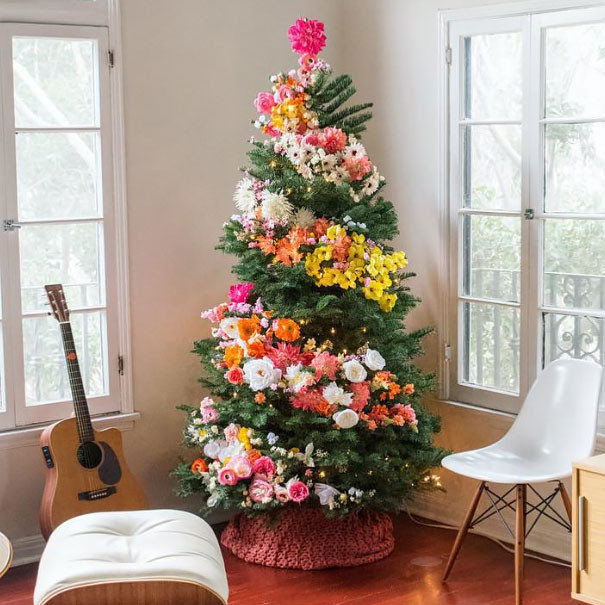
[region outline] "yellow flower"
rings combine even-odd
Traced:
[[[338,225],[333,225],[327,229],[326,235],[330,240],[334,240],[338,237],[347,235],[346,230],[342,226]]]
[[[394,294],[384,294],[379,301],[379,305],[382,310],[386,312],[392,311],[398,297]]]
[[[378,282],[374,280],[371,280],[368,286],[363,287],[362,290],[365,297],[372,300],[379,301],[383,296],[383,292],[384,290]]]

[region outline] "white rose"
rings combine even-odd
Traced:
[[[367,371],[358,361],[354,360],[350,360],[343,364],[343,368],[346,378],[351,382],[358,383],[364,381],[367,376]]]
[[[219,325],[221,330],[231,339],[236,339],[239,337],[239,333],[237,325],[238,323],[238,318],[230,317],[222,320]]]
[[[290,366],[286,369],[285,377],[288,382],[288,385],[296,394],[303,388],[307,386],[312,382],[312,378],[311,374],[302,370],[303,366],[300,362],[299,364]]]
[[[256,391],[263,390],[278,382],[281,377],[281,371],[277,369],[269,358],[265,357],[261,359],[256,359],[246,362],[243,367],[244,375],[244,381],[249,385],[252,390]]]
[[[204,454],[209,458],[213,459],[217,458],[220,451],[224,444],[217,440],[211,441],[206,444],[203,449]]]
[[[374,371],[378,371],[383,369],[385,365],[385,360],[381,354],[376,350],[368,349],[366,353],[364,358],[364,362],[367,368]]]
[[[358,422],[359,418],[358,414],[354,411],[350,409],[345,409],[335,413],[333,416],[333,419],[338,426],[343,429],[353,428]]]

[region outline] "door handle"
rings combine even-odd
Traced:
[[[585,547],[584,543],[585,527],[585,505],[586,499],[583,495],[578,497],[578,571],[585,571]]]

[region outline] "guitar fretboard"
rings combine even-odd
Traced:
[[[68,373],[72,395],[76,418],[79,438],[81,443],[94,440],[94,435],[82,379],[70,322],[60,322]]]

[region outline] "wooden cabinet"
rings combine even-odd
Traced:
[[[572,485],[573,492],[572,533],[572,597],[580,601],[597,605],[605,604],[605,454],[574,463]]]

